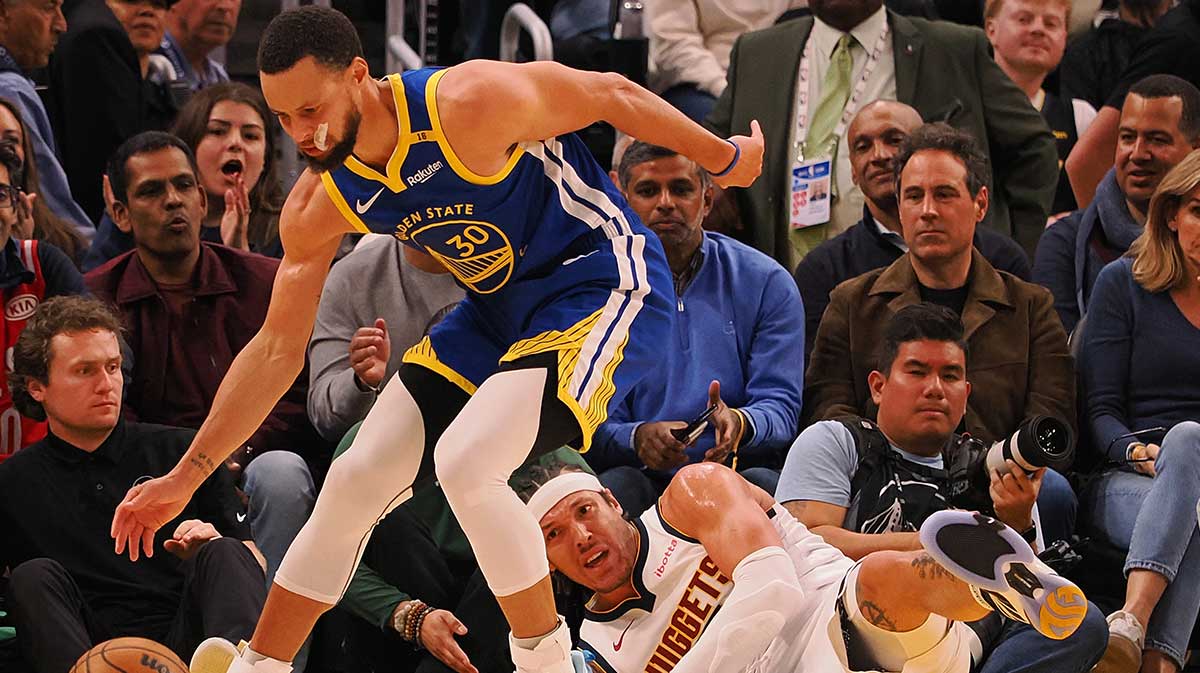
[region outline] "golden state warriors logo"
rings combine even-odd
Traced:
[[[514,266],[514,252],[505,234],[496,226],[483,221],[453,220],[428,225],[411,233],[411,238],[428,253],[448,268],[453,275],[469,289],[480,294],[491,294],[503,287],[511,276]]]

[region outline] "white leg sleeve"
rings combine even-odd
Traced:
[[[287,590],[318,602],[333,605],[339,601],[357,566],[375,524],[410,495],[424,453],[424,425],[419,407],[397,375],[386,386],[366,418],[350,448],[333,462],[311,517],[290,546],[273,581]]]
[[[734,570],[732,591],[717,614],[690,651],[683,657],[674,669],[674,673],[738,673],[744,670],[765,652],[787,623],[797,616],[803,596],[793,563],[788,554],[781,547],[765,547],[746,556]]]
[[[526,460],[537,438],[547,371],[542,368],[501,371],[484,382],[440,439],[435,450],[435,467],[438,480],[457,519],[468,538],[487,583],[496,596],[509,596],[532,586],[550,573],[540,526],[507,483],[510,476]]]

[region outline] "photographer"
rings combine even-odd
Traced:
[[[964,413],[971,386],[967,379],[964,327],[953,310],[929,303],[920,303],[900,309],[883,329],[877,368],[867,377],[872,400],[878,407],[878,425],[856,417],[819,422],[805,430],[791,447],[779,484],[777,498],[800,522],[851,558],[859,559],[874,551],[906,551],[921,548],[916,531],[930,514],[948,508],[990,509],[1002,521],[1032,540],[1039,538],[1035,503],[1044,483],[1068,488],[1062,476],[1044,468],[1027,472],[1010,459],[1002,468],[983,464],[988,448],[953,433]],[[1105,626],[1099,611],[1093,607],[1077,634],[1054,644],[1023,623],[1007,622],[1000,636],[980,634],[990,654],[980,671],[1087,671],[1099,655],[1087,645],[1103,639]]]

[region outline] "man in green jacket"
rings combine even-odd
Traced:
[[[760,122],[766,143],[763,174],[750,188],[733,190],[744,227],[742,239],[792,269],[807,251],[851,226],[862,217],[863,197],[851,182],[844,128],[857,109],[876,99],[894,99],[914,107],[926,122],[944,121],[974,136],[990,159],[992,204],[986,225],[1012,235],[1032,255],[1050,209],[1059,168],[1054,140],[1041,116],[992,59],[986,37],[979,29],[900,16],[883,8],[883,0],[809,0],[814,15],[743,35],[732,48],[727,86],[706,123],[716,134],[744,133],[755,118]],[[832,172],[833,199],[824,199],[820,178]]]

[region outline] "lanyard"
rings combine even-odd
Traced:
[[[798,81],[796,89],[796,125],[793,151],[803,161],[804,153],[800,148],[809,149],[804,146],[808,123],[809,101],[808,87],[811,61],[814,40],[811,33],[805,46],[800,63]],[[850,121],[857,111],[868,81],[880,59],[887,44],[891,27],[886,24],[880,33],[849,99],[833,135],[834,139],[840,139],[845,132]]]

